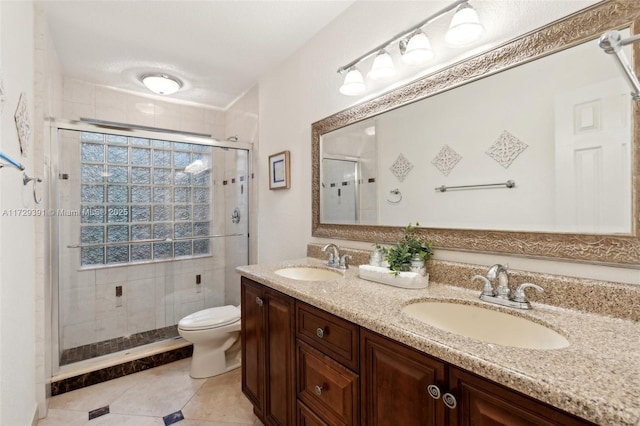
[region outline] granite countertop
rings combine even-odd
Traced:
[[[274,264],[250,265],[237,268],[238,273],[260,283],[414,348],[588,420],[601,425],[640,425],[640,322],[620,319],[535,303],[532,310],[522,312],[485,303],[478,300],[479,291],[472,291],[458,287],[431,282],[427,289],[403,289],[363,280],[358,277],[358,267],[352,267],[343,272],[343,277],[332,281],[316,282],[300,281],[282,277],[273,272],[287,266],[323,267],[325,262],[314,258],[303,258]],[[571,343],[567,348],[548,350],[534,350],[509,347],[492,344],[446,332],[411,318],[402,312],[402,308],[410,303],[424,300],[458,301],[462,303],[475,304],[525,317],[549,327],[563,335]]]

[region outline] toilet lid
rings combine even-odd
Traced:
[[[193,313],[180,320],[178,326],[184,330],[193,330],[213,328],[224,326],[240,320],[241,312],[236,306],[228,305],[226,306],[216,307],[203,310]]]

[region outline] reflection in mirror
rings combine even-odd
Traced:
[[[416,231],[442,249],[485,252],[636,266],[640,257],[640,229],[634,222],[640,215],[640,197],[631,195],[638,192],[640,159],[640,124],[640,103],[631,104],[628,87],[623,84],[617,63],[596,45],[596,38],[613,29],[625,29],[625,34],[637,35],[640,22],[640,3],[626,0],[605,0],[563,19],[357,105],[312,124],[312,232],[314,237],[385,243],[397,241],[405,225],[418,220],[422,227]],[[329,217],[321,210],[322,155],[329,154],[360,158],[367,149],[359,135],[356,143],[347,142],[351,129],[362,131],[365,127],[376,133],[369,141],[376,151],[366,158],[376,164],[365,170],[360,163],[356,202],[361,210],[347,218]],[[438,192],[435,187],[501,183],[515,180],[515,187],[486,187]],[[632,65],[637,75],[640,69],[640,43],[634,45]],[[359,151],[344,151],[345,146],[357,145]]]
[[[632,102],[626,82],[594,39],[578,45],[324,134],[321,138],[321,206],[320,219],[322,223],[402,226],[417,221],[423,226],[436,228],[613,234],[630,234],[632,230]],[[492,184],[510,180],[516,181],[515,187],[477,187],[437,191],[436,187]],[[632,57],[631,47],[627,45],[627,56]],[[623,38],[631,33],[626,28]]]
[[[357,123],[323,136],[322,143],[321,192],[320,191],[322,219],[323,223],[377,224],[377,189],[376,185],[377,165],[376,133],[374,119]]]

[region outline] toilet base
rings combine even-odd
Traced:
[[[211,377],[219,375],[240,367],[241,361],[240,339],[232,339],[236,341],[226,350],[213,350],[205,344],[194,345],[194,349],[191,362],[190,377],[198,379]]]

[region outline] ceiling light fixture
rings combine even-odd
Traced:
[[[350,96],[360,95],[366,91],[366,86],[361,74],[356,67],[361,62],[375,55],[371,70],[366,76],[374,80],[388,78],[395,74],[395,66],[389,51],[390,46],[395,42],[399,42],[399,50],[402,55],[403,62],[412,65],[421,65],[427,62],[435,56],[428,38],[422,28],[451,11],[456,11],[445,37],[447,44],[456,47],[466,45],[479,38],[484,29],[480,22],[476,11],[468,4],[468,0],[457,0],[446,7],[428,17],[412,27],[396,35],[382,44],[360,56],[337,70],[338,74],[346,74],[344,82],[340,89],[341,93]]]
[[[148,89],[157,94],[164,95],[169,95],[175,93],[181,88],[183,84],[181,80],[168,74],[157,73],[155,74],[145,74],[140,76],[140,80]]]

